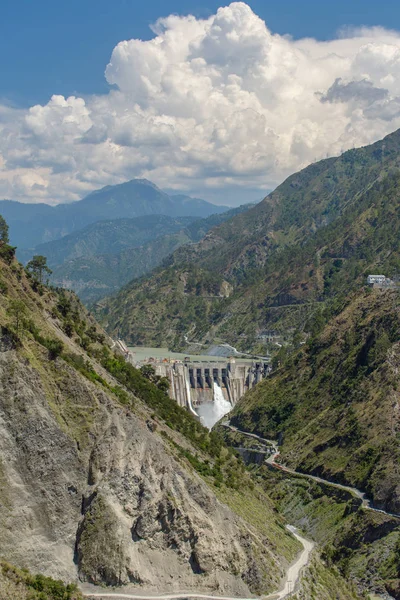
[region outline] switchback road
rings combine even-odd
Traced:
[[[266,459],[266,463],[275,468],[290,475],[294,475],[298,477],[302,477],[320,483],[348,492],[362,501],[362,506],[366,509],[392,517],[400,519],[400,515],[395,513],[391,513],[381,509],[375,508],[367,498],[365,493],[355,488],[337,483],[309,474],[296,471],[285,466],[277,461],[280,454],[278,448],[277,442],[275,441],[264,438],[255,434],[249,433],[239,429],[226,422],[221,425],[241,434],[272,446],[273,450],[270,456]]]

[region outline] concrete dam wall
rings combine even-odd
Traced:
[[[266,377],[270,369],[268,363],[259,361],[243,361],[232,358],[226,362],[190,361],[160,362],[153,365],[156,370],[156,374],[168,378],[170,382],[170,396],[177,401],[180,406],[184,406],[196,414],[196,409],[205,404],[214,402],[216,393],[220,389],[224,398],[233,407],[245,393]]]

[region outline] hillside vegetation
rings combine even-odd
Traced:
[[[54,241],[38,245],[31,251],[17,251],[17,256],[24,262],[31,259],[33,255],[42,255],[46,256],[48,263],[52,268],[68,261],[100,255],[116,255],[125,250],[141,246],[153,240],[166,235],[176,234],[182,229],[192,223],[197,218],[191,217],[174,218],[164,215],[146,215],[131,219],[122,219],[116,218],[112,220],[99,221]]]
[[[117,219],[109,221],[100,221],[55,241],[40,245],[30,251],[22,250],[17,255],[26,261],[34,255],[45,255],[53,272],[51,281],[54,285],[74,290],[86,304],[91,303],[116,292],[126,283],[143,275],[161,264],[163,260],[175,250],[183,245],[199,241],[211,228],[248,209],[247,205],[201,219],[193,217],[182,217],[174,218],[163,215],[149,215],[132,219]]]
[[[75,584],[69,584],[65,585],[62,581],[56,581],[42,575],[31,575],[28,570],[16,568],[0,559],[0,600],[83,600],[83,597]]]
[[[111,332],[117,330],[132,343],[155,344],[183,347],[185,334],[189,329],[195,331],[196,341],[208,343],[226,341],[243,350],[260,350],[260,334],[266,330],[313,332],[319,322],[325,322],[343,296],[364,284],[366,275],[377,270],[392,277],[400,266],[399,256],[399,164],[400,132],[395,132],[380,142],[367,147],[347,152],[340,157],[319,162],[292,176],[257,206],[212,230],[198,243],[180,249],[173,254],[168,264],[158,269],[151,275],[127,286],[103,308],[101,318]]]
[[[178,585],[180,589],[222,592],[243,596],[276,590],[287,566],[299,551],[299,543],[285,530],[285,523],[264,491],[252,481],[243,464],[216,433],[211,433],[166,395],[165,380],[150,380],[112,351],[109,339],[72,293],[46,288],[14,261],[12,247],[0,244],[0,525],[1,553],[10,564],[68,582],[78,579],[92,583],[117,586],[124,584],[164,592]],[[10,570],[12,582],[0,582],[10,590],[22,575]]]
[[[321,325],[308,342],[287,355],[282,352],[275,359],[275,371],[242,398],[230,414],[230,422],[240,430],[255,433],[264,438],[279,440],[280,461],[300,473],[316,475],[326,480],[349,485],[365,492],[374,506],[390,513],[385,514],[363,508],[361,499],[344,490],[295,475],[289,475],[264,464],[253,468],[254,473],[287,519],[302,529],[320,545],[326,567],[334,566],[357,585],[359,592],[371,592],[400,599],[400,518],[390,514],[400,515],[400,402],[399,392],[400,346],[400,291],[365,288],[343,297],[326,325]],[[219,425],[218,429],[229,444],[235,447],[244,446],[258,450],[260,442]]]
[[[398,383],[400,363],[400,302],[399,291],[367,290],[353,294],[345,301],[339,313],[304,347],[288,357],[272,376],[261,383],[244,397],[232,412],[232,422],[242,429],[280,440],[282,461],[298,470],[319,475],[326,479],[342,482],[366,491],[376,506],[400,515],[400,411]]]

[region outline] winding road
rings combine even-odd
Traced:
[[[96,591],[92,592],[83,593],[84,597],[91,599],[114,600],[183,600],[187,599],[218,600],[255,600],[257,597],[247,598],[242,598],[227,596],[219,596],[193,592],[156,595],[141,593],[133,594],[129,593]],[[295,589],[300,579],[302,571],[308,563],[315,544],[311,541],[299,535],[295,527],[287,526],[287,528],[303,546],[303,549],[292,565],[288,568],[282,590],[265,596],[258,597],[263,600],[285,600]]]
[[[304,478],[333,487],[337,489],[343,490],[362,500],[362,506],[366,509],[392,517],[400,519],[400,515],[395,513],[391,513],[381,509],[375,508],[367,498],[365,493],[355,488],[337,483],[309,474],[299,472],[284,465],[276,461],[280,455],[277,443],[276,441],[267,439],[257,435],[239,429],[233,426],[228,421],[221,424],[233,431],[252,438],[267,444],[273,447],[273,453],[264,461],[271,466],[281,471],[291,475]]]
[[[363,491],[327,480],[316,476],[298,472],[277,462],[280,453],[276,442],[248,432],[243,431],[233,426],[228,421],[221,424],[236,432],[272,446],[273,451],[266,461],[270,466],[286,473],[318,482],[350,493],[362,501],[362,506],[366,509],[392,517],[400,518],[400,515],[392,513],[373,507]],[[284,600],[291,595],[298,584],[303,570],[309,562],[311,554],[315,546],[313,542],[301,536],[294,527],[288,525],[287,528],[302,545],[303,549],[292,565],[288,568],[283,586],[281,590],[268,595],[259,597],[259,600]],[[255,598],[242,598],[227,596],[221,596],[190,592],[154,595],[142,593],[103,592],[105,591],[97,591],[83,593],[86,598],[109,600],[190,600],[255,600]]]

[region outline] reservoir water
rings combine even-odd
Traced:
[[[130,352],[134,355],[134,360],[140,362],[152,358],[160,360],[161,359],[184,360],[185,357],[189,357],[193,360],[202,360],[207,361],[211,360],[214,362],[226,362],[227,360],[226,356],[210,355],[192,355],[185,353],[180,353],[171,351],[166,348],[159,348],[145,347],[139,346],[141,347],[129,347]]]

